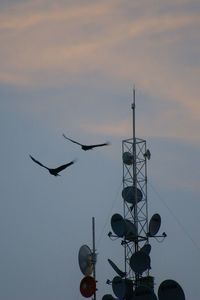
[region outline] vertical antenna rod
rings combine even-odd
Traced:
[[[134,223],[137,229],[137,233],[138,231],[138,213],[137,204],[138,200],[137,195],[137,160],[136,145],[135,126],[135,86],[133,89],[133,101],[132,105],[133,115],[133,152],[133,180],[134,196],[135,200],[134,211]],[[138,240],[136,239],[134,243],[135,243],[135,252],[139,251],[138,250]],[[139,276],[136,272],[135,274],[136,283],[137,285],[138,276]]]
[[[95,219],[96,218],[92,217],[92,235],[93,251],[92,250],[93,258],[93,276],[96,282],[96,256],[95,241]],[[94,297],[93,299],[96,300],[96,292],[95,290]]]
[[[133,178],[134,196],[135,200],[134,213],[134,222],[136,226],[137,230],[138,228],[138,223],[137,206],[137,171],[136,167],[137,161],[136,156],[137,158],[136,151],[136,144],[135,127],[135,88],[133,88],[133,101],[132,106],[133,114],[132,119],[133,117],[133,150],[132,148],[133,154]],[[137,251],[137,244],[136,242],[136,247],[135,251]]]
[[[133,88],[133,101],[132,105],[133,115],[132,120],[133,118],[133,142],[135,139],[135,88]]]

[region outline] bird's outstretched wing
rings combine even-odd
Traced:
[[[99,147],[109,145],[110,143],[108,142],[100,144],[89,145],[85,145],[75,141],[65,136],[65,134],[63,134],[63,138],[64,137],[72,142],[77,144],[80,145],[82,149],[86,151],[86,150],[90,150],[96,147]]]
[[[30,155],[29,155],[32,160],[39,165],[49,170],[50,169],[38,161]]]
[[[72,142],[81,146],[84,146],[82,144],[69,138],[64,134],[63,133],[63,137],[66,139],[70,140]]]
[[[105,143],[92,145],[89,146],[92,148],[104,146],[111,144],[108,142]]]
[[[60,166],[54,169],[55,172],[58,173],[70,166],[70,165],[74,164],[75,160],[72,161],[66,164]]]

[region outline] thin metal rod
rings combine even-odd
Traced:
[[[95,241],[95,219],[96,218],[92,217],[92,236],[93,252],[93,264],[94,262],[93,269],[93,276],[96,282],[96,256]],[[96,292],[95,290],[94,297],[93,299],[96,300]]]
[[[133,88],[133,101],[132,105],[133,115],[132,122],[133,120],[133,142],[135,138],[135,88]]]
[[[135,88],[133,88],[133,102],[132,106],[133,114],[133,183],[135,203],[134,208],[134,223],[137,229],[137,233],[138,231],[138,220],[137,199],[138,201],[137,196],[137,153],[136,144],[135,125]],[[135,248],[135,252],[137,252],[139,250],[138,245],[138,239],[136,239],[134,243]],[[139,277],[139,273],[135,273],[136,285]]]
[[[133,102],[132,106],[133,114],[133,179],[134,195],[135,199],[134,214],[134,222],[137,229],[138,229],[138,221],[137,204],[137,165],[137,161],[136,144],[135,127],[135,88],[133,88]],[[139,249],[134,249],[137,250]]]

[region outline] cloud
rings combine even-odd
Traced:
[[[113,122],[101,124],[83,124],[82,129],[88,133],[104,135],[115,137],[123,137],[128,135],[129,134],[130,136],[130,122],[126,119],[127,120],[122,120],[117,122]]]
[[[42,84],[48,84],[51,77],[55,80],[54,72],[67,76],[71,74],[81,75],[92,70],[98,70],[118,79],[129,77],[131,69],[135,66],[135,60],[140,61],[141,65],[141,59],[148,63],[151,58],[152,54],[143,51],[135,56],[131,57],[131,52],[136,45],[137,39],[144,40],[148,40],[159,35],[157,43],[152,48],[153,51],[161,38],[162,44],[164,39],[162,35],[168,32],[196,24],[199,24],[199,19],[197,15],[172,15],[168,13],[163,16],[146,16],[146,14],[134,18],[126,17],[130,12],[120,15],[120,6],[113,2],[108,3],[104,1],[100,4],[96,2],[82,6],[80,5],[67,5],[62,2],[58,2],[45,7],[45,1],[30,5],[22,4],[16,7],[15,11],[10,10],[2,12],[0,16],[0,24],[2,39],[2,48],[0,54],[2,61],[4,77],[11,81],[15,78],[23,76],[32,84],[39,84],[37,79],[39,73],[43,77]],[[16,76],[9,76],[10,73],[16,73]],[[126,53],[123,55],[124,47]],[[57,76],[59,81],[61,76]],[[141,68],[146,67],[142,64]]]
[[[194,9],[188,9],[189,2],[174,1],[173,4],[166,1],[159,5],[157,1],[153,1],[154,7],[144,0],[138,3],[115,1],[92,2],[88,1],[83,5],[79,2],[51,1],[44,0],[18,4],[8,9],[4,9],[0,15],[0,35],[1,39],[0,60],[1,64],[0,77],[0,82],[18,86],[37,88],[43,86],[63,86],[70,83],[77,86],[84,81],[99,80],[97,74],[101,76],[101,85],[105,85],[109,81],[117,85],[131,85],[134,80],[137,88],[142,90],[152,98],[156,98],[158,103],[160,98],[170,103],[174,110],[162,111],[156,115],[152,129],[149,129],[149,134],[159,135],[157,125],[160,121],[162,132],[167,135],[183,137],[185,136],[194,138],[198,137],[198,112],[200,108],[199,96],[200,90],[198,80],[200,73],[200,67],[198,62],[191,64],[191,58],[200,46],[198,37],[200,24],[198,12]],[[126,121],[121,121],[120,126],[116,126],[116,120],[109,124],[93,127],[92,130],[98,132],[106,131],[115,135],[127,132]],[[177,118],[176,132],[173,128],[174,124],[171,120]],[[184,126],[184,118],[187,118],[188,127]],[[182,112],[187,109],[187,116]],[[143,127],[141,123],[141,133]]]

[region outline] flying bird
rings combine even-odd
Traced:
[[[67,137],[66,138],[65,134],[63,134],[63,137],[68,140],[69,140],[74,143],[80,145],[82,149],[86,151],[89,150],[94,149],[92,148],[99,147],[109,145],[110,143],[108,142],[100,144],[90,145],[84,145]]]
[[[51,175],[58,176],[62,176],[58,174],[60,172],[70,166],[70,165],[74,164],[75,160],[72,161],[66,164],[60,166],[56,168],[49,168],[44,165],[38,161],[30,155],[29,155],[32,160],[36,163],[42,167],[43,167],[48,170]]]

